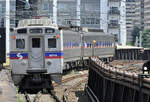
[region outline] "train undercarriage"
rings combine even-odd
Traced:
[[[16,80],[18,79],[18,82],[19,83],[15,83],[16,86],[18,86],[18,92],[23,93],[29,93],[34,94],[40,91],[43,92],[50,92],[48,91],[53,90],[52,80],[50,79],[52,79],[50,75],[46,74],[30,74],[28,75],[20,76],[20,78],[19,80],[19,75],[17,76],[18,78],[16,78],[16,79],[13,77],[12,76],[13,80]]]
[[[28,93],[35,94],[39,92],[40,91],[44,93],[51,92],[49,91],[54,89],[53,88],[52,81],[55,81],[55,83],[60,84],[61,84],[62,75],[60,74],[51,74],[37,73],[39,74],[35,73],[29,73],[25,75],[19,74],[21,75],[11,74],[11,75],[15,85],[16,86],[18,87],[18,92],[23,93]],[[65,63],[65,69],[63,70],[63,74],[67,73],[74,69],[79,70],[87,69],[88,67],[88,60],[86,59],[87,60],[83,60],[83,62],[82,62],[78,60],[79,61],[74,61]]]

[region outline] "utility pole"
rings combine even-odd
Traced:
[[[77,8],[76,6],[77,14],[77,18],[76,23],[77,21],[77,26],[80,26],[81,25],[80,20],[81,22],[80,13],[81,15],[80,11],[81,12],[80,6],[81,8],[81,0],[77,0]]]
[[[140,33],[139,40],[139,47],[142,47],[142,31],[140,31],[139,35]]]
[[[38,0],[38,5],[37,3],[38,8],[37,6],[38,12],[38,16],[42,15],[41,14],[42,1],[43,0]]]
[[[10,28],[10,0],[6,0],[6,11],[5,15],[6,25],[6,47],[7,45],[6,49],[6,53],[9,53],[9,42]]]
[[[57,24],[57,0],[53,0],[53,23],[56,24]]]
[[[126,44],[127,35],[126,32],[126,0],[121,0],[120,13],[120,40],[122,45],[125,46]]]
[[[50,8],[51,0],[48,0],[49,5],[48,3],[49,7],[48,10],[49,8],[49,14],[50,12]],[[50,14],[49,17],[50,19]]]
[[[135,46],[138,46],[138,37],[136,36]]]

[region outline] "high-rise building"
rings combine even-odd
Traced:
[[[120,38],[119,40],[120,36],[120,0],[108,0],[108,32],[116,36],[116,38],[119,42]]]
[[[136,13],[135,17],[136,15],[135,22],[135,26],[140,28],[141,30],[146,29],[150,29],[150,0],[137,0],[136,3],[136,12],[134,13]]]
[[[24,19],[30,18],[30,14],[31,16],[32,14],[30,10],[30,6],[26,0],[16,0],[16,27],[17,25],[19,20]]]
[[[142,29],[144,28],[144,0],[136,0],[136,1],[135,5],[136,3],[135,10],[135,15],[134,26],[139,28]],[[145,1],[146,1],[147,0],[145,0]]]
[[[88,27],[93,28],[101,28],[100,23],[100,1],[102,0],[57,0],[57,24],[62,25],[67,25],[71,23],[73,25],[77,25],[77,22],[80,22],[80,26]],[[53,0],[42,0],[44,1],[38,0],[29,0],[30,3],[32,8],[35,10],[37,10],[38,14],[37,12],[36,15],[41,16],[46,16],[52,19],[53,17]],[[33,14],[32,12],[31,14]],[[41,9],[38,9],[39,8]]]
[[[16,4],[16,0],[10,0],[10,10],[11,14],[10,12],[10,17],[7,15],[6,14],[7,10],[6,12],[6,0],[0,0],[0,27],[6,27],[5,24],[6,26],[6,21],[5,23],[6,19],[10,19],[10,25],[11,27],[15,27],[15,16]]]
[[[144,0],[144,22],[143,20],[144,24],[144,29],[150,29],[150,0]]]
[[[32,18],[38,16],[42,16],[51,18],[54,21],[52,22],[57,22],[58,25],[68,26],[70,25],[86,27],[93,28],[103,29],[106,33],[115,35],[119,42],[123,44],[124,46],[126,43],[126,18],[126,9],[125,0],[57,0],[57,2],[56,2],[53,0],[28,0],[30,4],[29,8],[28,5],[22,3],[22,5],[18,3],[17,4],[18,8],[16,10],[17,20],[28,18]],[[19,5],[21,6],[19,9]],[[20,3],[20,0],[16,0],[19,1]],[[18,13],[21,12],[23,13]],[[25,1],[27,0],[23,0]]]
[[[137,0],[126,0],[126,23],[127,37],[127,42],[133,42],[133,38],[132,33],[134,26],[134,22],[135,24],[134,19],[138,16],[135,16],[135,12],[136,4],[135,5],[136,1]]]
[[[126,8],[125,2],[126,4],[125,0],[108,0],[108,32],[111,34],[115,35],[118,42],[123,45],[126,45],[126,19],[124,18],[126,18],[125,14],[126,16],[126,11],[125,6]]]

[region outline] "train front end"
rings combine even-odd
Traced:
[[[50,89],[52,88],[51,84],[51,80],[53,80],[58,83],[62,82],[61,81],[61,76],[63,65],[63,55],[64,57],[63,50],[63,37],[61,32],[55,27],[51,25],[46,23],[48,21],[44,20],[37,20],[33,19],[35,20],[25,20],[21,21],[21,27],[19,27],[15,30],[13,32],[10,37],[10,66],[12,70],[12,77],[15,84],[15,85],[19,86],[20,91],[29,90],[33,90]]]

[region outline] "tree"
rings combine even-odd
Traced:
[[[138,37],[139,39],[140,31],[141,29],[139,27],[135,26],[132,32],[133,40],[132,46],[133,45],[134,45],[136,41],[136,37]]]
[[[145,48],[150,48],[150,30],[144,30],[142,34],[142,46]]]

